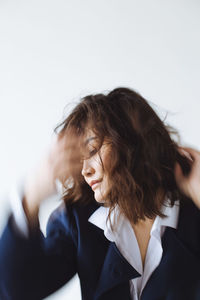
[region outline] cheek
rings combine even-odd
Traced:
[[[103,163],[104,168],[103,175],[104,175],[103,179],[103,183],[102,188],[105,190],[103,191],[108,191],[108,189],[111,185],[112,183],[112,179],[110,182],[110,171],[112,166],[111,159],[111,153],[112,155],[111,151],[106,151],[104,154],[102,161]]]
[[[90,162],[91,160],[91,165],[96,172],[99,173],[103,173],[103,169],[101,155],[98,153],[97,153],[91,157]]]
[[[97,173],[98,173],[106,177],[108,177],[105,175],[107,175],[110,169],[111,163],[111,152],[109,148],[105,146],[102,146],[102,147],[99,152],[100,153],[96,153],[92,158],[92,161],[93,167]]]
[[[105,175],[103,179],[102,190],[106,192],[107,192],[109,184],[108,177]]]
[[[99,174],[103,175],[104,174],[104,170],[102,165],[102,161],[101,161],[100,157],[97,157],[95,161],[96,165],[95,163],[96,172]]]
[[[111,152],[109,148],[105,148],[103,152],[102,153],[101,157],[102,157],[103,168],[105,173],[107,174],[109,171],[111,167]]]

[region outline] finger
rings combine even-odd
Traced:
[[[200,152],[190,147],[178,147],[178,150],[180,154],[187,157],[191,160],[191,159],[193,160],[199,156],[200,154]]]
[[[193,159],[190,154],[191,153],[187,152],[184,148],[179,147],[178,150],[178,151],[182,156],[186,157],[190,160],[193,161]]]
[[[198,161],[196,160],[200,160],[200,152],[195,149],[194,149],[190,147],[182,147],[183,151],[186,151],[188,154],[189,152],[189,154],[193,160]]]
[[[196,149],[189,147],[183,147],[186,151],[192,154],[198,154],[196,153],[200,154],[200,151],[199,151]]]

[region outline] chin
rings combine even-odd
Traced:
[[[101,196],[103,195],[94,195],[95,200],[99,203],[105,203],[105,199]]]
[[[99,203],[105,203],[105,200],[103,199],[99,199],[95,197],[95,200]]]

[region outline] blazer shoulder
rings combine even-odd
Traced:
[[[79,225],[84,222],[88,222],[88,219],[93,212],[98,208],[100,207],[100,203],[99,205],[96,201],[94,202],[92,201],[86,204],[81,202],[82,201],[78,201],[70,204],[67,204],[63,202],[52,212],[48,220],[47,227],[47,235],[48,235],[50,231],[55,230],[55,228],[60,228],[61,230],[63,229],[66,233],[66,230],[72,233],[73,236],[75,232],[77,232]]]
[[[96,202],[97,201],[93,201],[86,203],[82,203],[84,202],[79,201],[72,203],[68,204],[62,201],[62,202],[51,214],[49,219],[50,221],[54,221],[58,219],[63,220],[63,218],[80,217],[84,216],[86,218],[90,216],[93,212],[101,206],[102,205]]]

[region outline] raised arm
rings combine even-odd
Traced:
[[[28,236],[25,236],[20,233],[13,215],[11,215],[0,240],[0,299],[5,300],[33,300],[42,299],[58,289],[70,279],[77,272],[76,261],[76,240],[74,236],[76,229],[70,209],[67,210],[64,203],[52,214],[48,222],[47,229],[47,236],[45,238],[39,228],[38,216],[38,212],[41,202],[48,197],[55,193],[56,187],[55,182],[56,178],[63,180],[69,176],[70,172],[68,168],[68,158],[67,154],[69,150],[64,139],[60,138],[55,140],[50,149],[48,154],[34,172],[29,177],[25,183],[23,205],[28,223]]]

